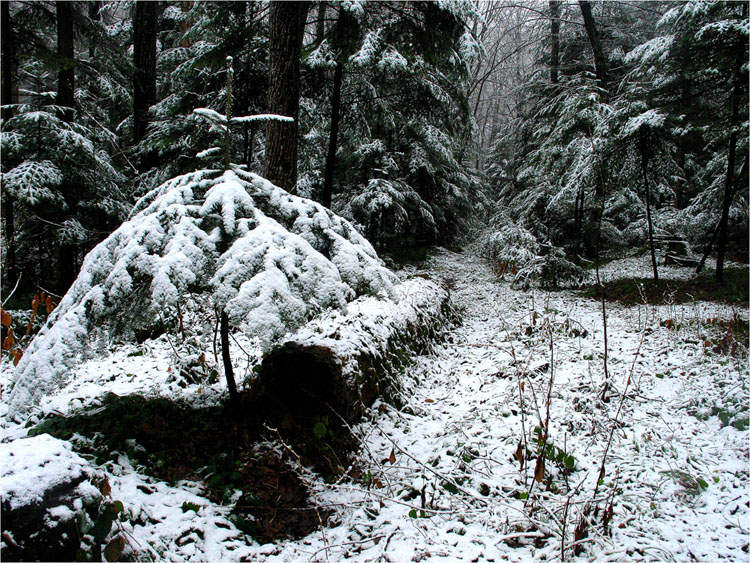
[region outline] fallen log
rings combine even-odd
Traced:
[[[263,359],[253,393],[257,402],[271,419],[290,417],[296,422],[308,425],[318,417],[332,415],[331,409],[349,423],[359,419],[367,407],[380,397],[396,405],[401,406],[402,382],[400,376],[415,354],[424,353],[432,340],[438,337],[446,327],[458,319],[456,312],[450,303],[448,291],[429,279],[415,277],[396,286],[398,301],[369,296],[360,298],[350,303],[345,312],[335,311],[310,322],[267,354]]]

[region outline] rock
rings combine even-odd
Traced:
[[[104,478],[82,458],[73,452],[70,444],[45,434],[0,445],[0,480],[2,531],[2,559],[7,560],[76,561],[82,538],[80,531],[92,525],[103,499],[101,492],[93,483]]]

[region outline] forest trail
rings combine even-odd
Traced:
[[[607,457],[605,477],[597,493],[599,511],[582,540],[585,555],[614,560],[629,556],[668,560],[736,558],[747,548],[748,510],[746,494],[748,479],[742,468],[747,455],[745,360],[705,352],[701,337],[707,336],[700,319],[726,317],[737,312],[718,304],[622,307],[615,305],[609,308],[611,401],[603,403],[596,398],[601,388],[601,320],[598,302],[566,292],[518,291],[496,278],[487,265],[472,254],[441,251],[431,258],[425,271],[451,285],[454,304],[462,310],[463,322],[427,355],[419,357],[408,374],[408,407],[399,411],[385,404],[376,405],[372,419],[355,429],[364,442],[361,454],[365,484],[316,484],[320,502],[340,507],[340,524],[299,541],[264,549],[265,553],[282,557],[407,561],[441,557],[464,560],[501,560],[560,559],[562,536],[569,547],[582,512],[593,496],[603,454],[626,379],[632,368],[632,378]],[[533,486],[534,458],[521,470],[514,456],[524,428],[528,437],[544,416],[551,364],[554,375],[551,396],[549,442],[560,462],[548,461],[544,484]],[[736,413],[714,416],[718,404],[733,405]],[[603,510],[612,504],[613,516],[606,528],[602,524]],[[674,320],[678,330],[663,327],[665,318]],[[519,408],[519,381],[523,386],[524,409]],[[573,471],[564,471],[566,462],[573,463]],[[606,275],[616,275],[616,264]]]
[[[581,537],[582,556],[611,561],[632,557],[667,561],[741,559],[748,548],[746,531],[750,528],[749,477],[744,469],[748,455],[747,357],[720,351],[730,318],[747,318],[747,310],[714,303],[671,305],[608,306],[610,401],[598,400],[603,383],[601,315],[598,302],[571,291],[517,290],[498,278],[475,253],[438,250],[421,267],[402,270],[403,276],[427,275],[446,284],[463,320],[405,370],[403,408],[377,401],[352,431],[360,446],[345,474],[333,483],[299,464],[286,445],[275,439],[258,446],[290,461],[309,491],[325,526],[301,538],[258,544],[231,512],[241,490],[220,502],[204,483],[190,480],[164,481],[146,473],[138,443],[96,465],[109,479],[112,498],[122,501],[127,517],[119,524],[129,544],[140,553],[160,560],[301,560],[416,561],[439,558],[471,561],[560,559],[573,557],[574,531],[585,512],[591,522]],[[142,382],[117,391],[143,393],[168,365],[158,349],[141,356],[125,350],[84,368],[96,381],[84,378],[54,399],[61,410],[89,387],[102,391],[123,379],[119,371],[145,372]],[[537,447],[534,430],[546,416],[549,395],[548,457],[542,484],[534,481]],[[605,278],[634,273],[638,262],[628,258],[603,268]],[[595,490],[603,455],[611,432],[603,482]],[[525,436],[529,450],[522,469],[516,453]],[[25,431],[20,427],[5,429],[16,437]],[[612,506],[611,518],[603,523],[604,510]],[[205,391],[193,399],[215,400]],[[680,276],[675,268],[664,275]]]

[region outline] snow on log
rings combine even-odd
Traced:
[[[311,418],[317,414],[331,415],[329,406],[347,421],[355,421],[378,396],[397,404],[402,387],[398,376],[408,363],[413,354],[424,352],[432,339],[438,336],[446,325],[455,321],[457,317],[450,304],[448,292],[433,281],[416,276],[396,286],[396,300],[384,299],[370,296],[359,298],[348,305],[346,312],[333,311],[310,322],[269,352],[262,362],[255,389],[255,396],[268,412],[300,418]]]

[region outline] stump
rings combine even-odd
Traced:
[[[399,397],[402,387],[399,375],[409,363],[413,355],[424,352],[434,338],[438,337],[446,326],[456,321],[457,316],[450,304],[448,291],[429,279],[415,277],[396,286],[398,301],[367,296],[351,302],[345,312],[332,312],[312,321],[268,353],[263,360],[253,393],[270,417],[293,417],[297,423],[307,424],[317,416],[331,415],[331,409],[349,423],[358,420],[366,408],[379,397],[399,405]]]

